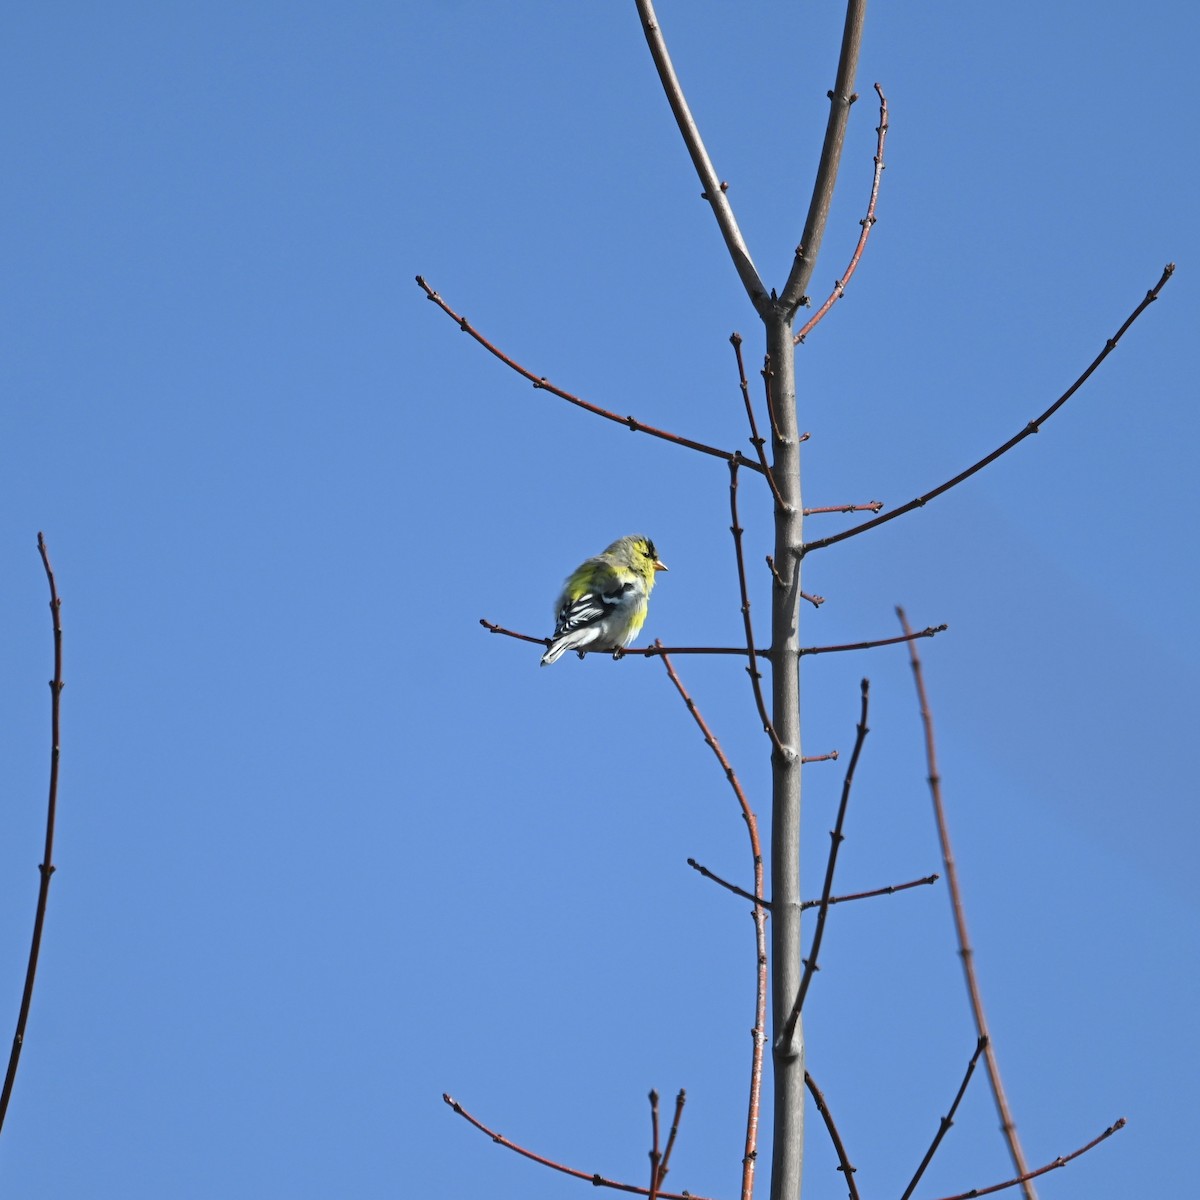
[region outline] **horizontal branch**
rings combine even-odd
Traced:
[[[861,650],[885,646],[933,636],[948,629],[948,625],[944,623],[940,625],[928,627],[918,632],[895,637],[849,644],[801,648],[800,655],[804,655]]]
[[[842,514],[861,511],[869,511],[877,513],[885,506],[882,501],[874,500],[863,504],[850,504],[809,508],[804,508],[802,513],[806,516],[824,514]]]
[[[965,470],[937,487],[888,513],[835,534],[803,545],[802,553],[827,547],[878,526],[918,508],[969,478],[1035,432],[1069,400],[1114,349],[1123,335],[1147,307],[1157,299],[1160,292],[1175,271],[1175,263],[1168,263],[1160,278],[1091,363],[1066,391],[1047,409],[1001,446]]]
[[[627,648],[610,655],[617,658],[631,656],[654,657],[662,655],[726,655],[747,656],[747,647],[711,646],[665,646],[657,644],[643,648]],[[907,635],[851,644],[803,647],[797,652],[800,656],[874,648],[933,636],[948,629],[946,623]],[[480,617],[479,624],[492,633],[548,648],[552,638],[527,635],[504,627]],[[765,649],[755,649],[754,654],[760,658],[770,658],[772,651]],[[610,656],[609,651],[584,651],[576,653]],[[818,756],[816,761],[825,756]]]
[[[761,473],[763,469],[759,464],[737,452],[729,452],[646,424],[630,416],[624,416],[591,403],[551,383],[548,379],[537,375],[506,354],[474,328],[467,319],[453,310],[433,288],[419,274],[415,280],[429,299],[458,324],[459,328],[511,369],[531,382],[536,389],[544,390],[580,408],[637,432],[644,433],[686,448],[731,462],[738,461],[748,468]]]
[[[604,1187],[639,1195],[649,1195],[649,1188],[611,1180],[597,1173],[591,1173],[572,1168],[540,1155],[517,1144],[486,1126],[465,1109],[447,1093],[443,1093],[443,1100],[452,1110],[490,1138],[495,1143],[511,1150],[524,1157],[559,1172],[588,1182],[597,1187]],[[661,1191],[657,1193],[658,1200],[709,1200],[692,1192],[676,1193]]]

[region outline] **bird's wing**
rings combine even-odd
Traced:
[[[557,616],[555,637],[602,620],[628,602],[631,594],[637,590],[636,582],[622,580],[614,569],[606,563],[602,563],[592,571],[587,586],[577,585],[573,577],[566,586]]]

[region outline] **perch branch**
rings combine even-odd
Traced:
[[[851,644],[832,645],[801,648],[799,652],[802,656],[815,654],[861,650],[873,648],[930,637],[947,630],[948,626],[944,623],[938,626],[929,627],[914,633],[910,632],[901,637],[880,639]]]
[[[860,223],[862,229],[855,249],[845,272],[836,282],[833,290],[825,302],[794,337],[794,344],[800,344],[843,295],[846,287],[856,270],[876,219],[875,211],[884,164],[883,154],[888,128],[888,111],[887,102],[880,86],[877,82],[874,87],[880,101],[880,113],[872,184],[866,216]]]
[[[51,696],[51,739],[48,796],[43,859],[38,868],[40,879],[31,943],[21,1001],[2,1091],[0,1091],[0,1129],[4,1123],[14,1084],[24,1040],[32,999],[48,902],[50,880],[56,868],[53,864],[53,849],[56,819],[60,750],[60,700],[63,687],[63,634],[61,622],[61,602],[43,533],[38,532],[37,545],[49,587],[54,651],[54,676],[50,682]]]
[[[1005,1141],[1015,1170],[1021,1178],[1028,1174],[1028,1166],[1003,1086],[993,1043],[989,1031],[966,923],[965,913],[941,790],[941,780],[938,768],[932,715],[924,682],[922,665],[915,641],[910,641],[909,652],[923,728],[929,785],[957,940],[970,1005],[978,1037],[984,1047],[985,1065]],[[1037,1200],[1036,1190],[1030,1182],[1023,1180],[1022,1187],[1026,1200]],[[896,612],[903,630],[910,632],[904,609],[898,606]]]
[[[1001,446],[962,472],[939,486],[890,512],[859,524],[839,533],[805,544],[803,553],[829,546],[878,526],[922,506],[975,474],[1034,433],[1070,399],[1114,349],[1124,334],[1145,309],[1157,299],[1160,292],[1175,271],[1175,264],[1169,262],[1159,279],[1087,368],[1052,405]]]
[[[531,382],[536,389],[544,390],[580,408],[630,429],[727,461],[736,457],[733,453],[650,426],[630,416],[624,416],[596,405],[558,387],[545,378],[539,376],[513,359],[474,328],[467,319],[453,310],[433,288],[419,274],[415,280],[431,301],[457,323],[461,330],[470,336],[490,353],[514,371]],[[745,465],[756,472],[763,469],[756,463],[745,459]]]

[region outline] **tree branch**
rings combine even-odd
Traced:
[[[799,987],[788,1020],[788,1029],[793,1028],[799,1019],[812,977],[815,972],[831,897],[833,877],[840,845],[844,837],[842,832],[855,770],[868,730],[869,681],[864,678],[860,683],[861,697],[860,721],[856,727],[856,739],[847,769],[834,828],[831,832],[831,842],[821,900],[818,909],[817,923]]]
[[[900,1200],[909,1200],[912,1194],[948,1131],[953,1126],[953,1118],[963,1098],[978,1061],[986,1045],[986,1038],[980,1037],[965,1072],[964,1077],[947,1114],[941,1120],[937,1131],[925,1155]]]
[[[49,588],[54,654],[54,676],[50,682],[51,696],[51,743],[47,811],[43,859],[38,868],[40,879],[31,944],[21,1001],[3,1087],[0,1091],[0,1129],[5,1120],[21,1055],[32,999],[48,902],[50,880],[56,869],[52,862],[56,818],[60,749],[60,700],[63,687],[63,632],[61,622],[61,602],[43,534],[38,532],[37,544]]]
[[[741,456],[740,452],[730,452],[650,426],[630,416],[623,416],[593,404],[572,393],[558,387],[545,378],[538,376],[505,353],[473,327],[467,319],[454,311],[434,289],[418,274],[415,281],[425,293],[426,297],[458,324],[459,328],[512,370],[531,382],[536,389],[545,391],[589,412],[626,427],[635,432],[640,432],[701,453],[728,461],[739,458],[749,469],[762,472],[760,465]]]
[[[779,298],[780,305],[790,318],[805,301],[805,292],[810,282],[826,227],[843,149],[850,107],[857,98],[853,91],[865,17],[866,0],[848,0],[836,81],[833,90],[828,93],[831,106],[812,196],[803,233],[788,280]]]
[[[443,1100],[452,1110],[490,1138],[495,1143],[509,1149],[522,1156],[561,1173],[586,1181],[597,1187],[603,1187],[647,1197],[650,1189],[609,1179],[597,1173],[590,1173],[573,1168],[549,1159],[521,1146],[483,1124],[447,1093],[443,1093]],[[675,1193],[659,1191],[657,1200],[712,1200],[691,1192]]]
[[[848,1188],[850,1200],[860,1200],[854,1177],[856,1169],[850,1162],[843,1142],[835,1124],[824,1096],[810,1074],[805,1071],[805,1082],[824,1121],[839,1162],[838,1170],[843,1173]]]
[[[1147,307],[1157,299],[1160,292],[1175,271],[1175,263],[1168,263],[1159,279],[1091,363],[1074,382],[1049,408],[1001,446],[956,476],[933,489],[888,513],[867,521],[836,534],[805,544],[803,553],[827,547],[876,527],[918,508],[969,478],[1035,432],[1070,399],[1114,349],[1123,335]]]
[[[923,728],[929,785],[961,962],[976,1032],[985,1053],[985,1064],[1002,1131],[1014,1167],[1021,1178],[1029,1172],[1027,1163],[1003,1086],[993,1043],[989,1031],[966,924],[965,909],[959,884],[942,796],[935,744],[933,720],[924,681],[922,666],[915,641],[909,641],[908,646]],[[1026,1180],[1022,1185],[1026,1200],[1037,1200],[1036,1189]],[[898,606],[896,612],[903,630],[908,633],[909,627],[904,609]]]
[[[1064,1166],[1069,1162],[1086,1153],[1124,1127],[1126,1123],[1125,1118],[1119,1118],[1116,1122],[1087,1144],[1067,1155],[1061,1156],[1037,1169],[1028,1172],[1021,1176],[992,1185],[980,1188],[973,1188],[958,1194],[938,1198],[938,1200],[969,1200],[1025,1183],[1032,1179]]]
[[[877,128],[877,143],[873,179],[866,216],[860,223],[862,230],[849,263],[841,278],[836,281],[832,292],[825,302],[794,337],[795,344],[800,344],[843,295],[846,287],[856,270],[876,219],[874,214],[884,165],[883,155],[888,125],[888,113],[887,102],[880,86],[877,82],[874,86],[880,101],[880,122]]]
[[[772,303],[751,258],[726,195],[727,185],[719,179],[691,113],[669,55],[652,3],[648,0],[636,0],[636,5],[649,49],[669,104],[702,186],[702,196],[710,205],[738,275],[755,309],[762,315],[770,310]]]

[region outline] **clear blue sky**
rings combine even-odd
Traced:
[[[744,831],[722,779],[655,662],[569,661],[539,671],[536,648],[486,635],[479,617],[545,635],[561,576],[615,536],[644,529],[668,562],[644,638],[735,645],[741,635],[722,465],[604,424],[529,387],[460,335],[411,282],[417,272],[529,367],[605,406],[723,447],[747,446],[728,335],[741,330],[752,365],[762,342],[660,93],[632,4],[85,4],[48,2],[10,11],[3,45],[4,409],[0,434],[0,781],[0,1038],[15,1016],[37,881],[44,791],[49,634],[35,532],[45,530],[60,578],[67,646],[60,833],[42,969],[16,1094],[0,1144],[0,1186],[6,1196],[150,1198],[518,1195],[535,1200],[585,1192],[489,1143],[441,1105],[445,1089],[505,1134],[589,1171],[645,1180],[648,1088],[690,1093],[670,1186],[722,1198],[736,1195],[752,1005],[748,907],[688,871],[687,855],[748,883]],[[1197,1063],[1195,673],[1196,329],[1195,5],[1014,4],[874,5],[839,192],[812,291],[822,295],[844,268],[867,200],[879,79],[893,111],[878,225],[850,293],[799,354],[807,502],[906,501],[989,451],[1049,404],[1101,347],[1171,259],[1180,271],[1094,380],[1035,439],[926,510],[808,559],[806,584],[828,603],[804,614],[806,644],[891,635],[894,603],[950,632],[923,646],[968,913],[1009,1095],[1032,1162],[1069,1152],[1123,1114],[1127,1130],[1041,1185],[1041,1195],[1113,1200],[1181,1189]],[[810,1068],[829,1096],[867,1196],[898,1195],[948,1106],[974,1042],[942,887],[834,910],[807,1012]],[[763,278],[779,287],[798,239],[836,58],[837,5],[662,3],[659,17]],[[805,752],[851,748],[860,676],[873,680],[872,729],[849,817],[838,887],[859,891],[939,869],[907,656],[896,649],[810,660],[805,679]],[[766,817],[767,748],[738,662],[685,659],[680,669]],[[987,1088],[978,1076],[920,1196],[936,1197],[1008,1175]],[[814,765],[806,778],[805,891],[817,893],[842,768]],[[814,1113],[807,1195],[845,1194]],[[750,478],[742,495],[751,561],[769,549],[769,504]],[[764,628],[768,579],[754,570],[754,610]]]

